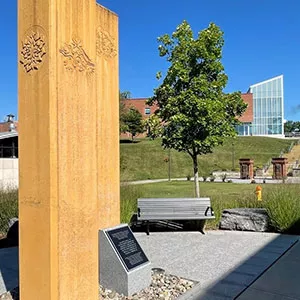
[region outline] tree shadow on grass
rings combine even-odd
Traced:
[[[120,142],[120,144],[134,144],[139,143],[142,141],[138,140],[125,139],[121,139]]]

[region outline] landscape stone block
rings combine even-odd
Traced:
[[[220,229],[227,230],[255,231],[262,232],[269,231],[269,217],[266,209],[260,208],[235,208],[233,209],[227,209],[223,211],[222,216],[220,223]]]

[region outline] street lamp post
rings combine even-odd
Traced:
[[[234,147],[234,143],[232,143],[232,171],[234,171],[235,167],[235,156]]]
[[[169,147],[168,156],[168,180],[171,181],[171,155],[170,150],[171,150]]]

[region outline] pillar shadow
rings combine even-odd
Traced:
[[[1,295],[8,291],[11,291],[16,288],[19,284],[19,251],[18,247],[7,247],[9,248],[4,248],[0,249],[0,295]]]
[[[184,300],[206,300],[237,299],[263,275],[281,259],[285,258],[293,247],[300,243],[300,219],[285,231],[290,234],[279,234],[276,238],[260,249],[222,277],[216,282],[206,287],[201,287],[201,283],[194,287],[194,288],[184,295]],[[299,263],[299,270],[300,268],[300,262],[298,259],[295,263]],[[264,299],[263,296],[256,300]],[[226,255],[224,255],[224,260],[226,259]],[[223,252],[227,252],[225,248]],[[285,282],[283,278],[281,282]]]
[[[18,255],[19,251],[18,247],[19,235],[19,222],[17,221],[10,226],[6,238],[0,240],[0,295],[8,291],[11,291],[17,287],[19,283],[19,266]],[[14,297],[12,292],[12,297]]]

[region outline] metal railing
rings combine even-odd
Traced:
[[[12,146],[6,146],[0,145],[0,158],[18,158],[18,147]]]

